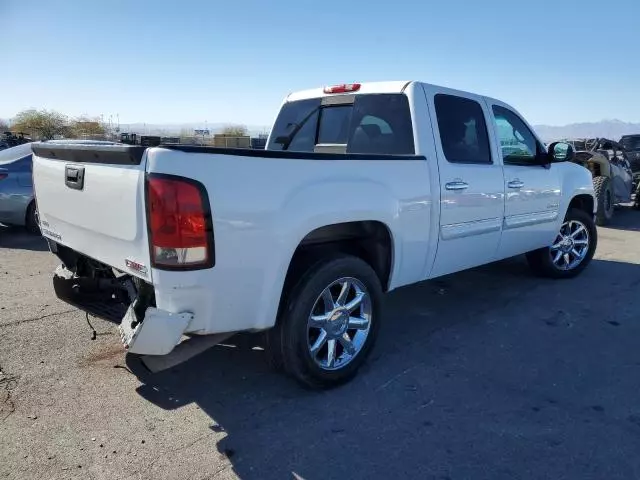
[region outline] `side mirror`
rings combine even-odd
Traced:
[[[575,158],[575,152],[572,145],[568,143],[564,142],[554,142],[549,145],[548,150],[548,156],[551,162],[572,162]]]

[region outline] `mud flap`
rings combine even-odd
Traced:
[[[138,321],[134,308],[135,303],[129,307],[118,328],[123,343],[127,352],[146,355],[165,355],[172,351],[180,341],[183,333],[194,317],[192,313],[172,313],[151,307],[147,308],[142,321]]]

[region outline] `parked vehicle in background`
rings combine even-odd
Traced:
[[[620,142],[624,147],[630,162],[634,180],[634,184],[633,188],[634,194],[634,200],[633,207],[640,210],[640,134],[636,134],[634,135],[626,135],[621,138]]]
[[[26,137],[24,133],[20,132],[17,135],[9,131],[4,133],[0,138],[0,150],[2,150],[24,144],[32,141],[30,138]]]
[[[30,233],[39,233],[36,207],[34,199],[32,180],[32,153],[31,144],[25,143],[0,151],[0,223],[7,225],[21,226],[26,227]]]
[[[603,226],[609,224],[614,215],[616,204],[631,202],[634,189],[634,182],[632,170],[624,148],[621,144],[612,140],[603,138],[566,140],[572,144],[575,151],[575,162],[587,168],[592,174],[595,194],[597,201],[596,224]]]
[[[633,173],[640,172],[640,134],[635,135],[625,135],[621,137],[620,143],[624,148],[626,152],[630,162]]]
[[[577,276],[591,261],[598,239],[593,219],[595,200],[590,172],[566,160],[573,160],[572,146],[554,143],[547,149],[515,109],[498,100],[418,82],[388,82],[341,85],[290,94],[283,103],[265,150],[170,145],[148,148],[124,145],[34,145],[34,179],[43,234],[62,263],[53,277],[57,296],[87,311],[120,321],[120,334],[129,353],[168,355],[184,335],[225,334],[241,331],[266,331],[268,356],[303,385],[328,388],[352,378],[373,347],[380,327],[382,292],[523,253],[536,273],[559,279]]]

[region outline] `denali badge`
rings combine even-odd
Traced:
[[[125,263],[128,268],[146,276],[147,272],[147,267],[142,264],[129,259],[125,259]]]

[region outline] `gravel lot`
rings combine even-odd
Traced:
[[[531,276],[523,259],[513,259],[397,291],[387,297],[385,324],[372,359],[354,382],[328,393],[304,392],[286,378],[269,371],[252,335],[234,338],[177,367],[154,376],[143,374],[135,360],[124,356],[114,324],[94,319],[98,337],[93,342],[83,314],[55,299],[49,278],[57,262],[41,240],[13,229],[0,229],[0,478],[23,479],[85,478],[102,479],[317,478],[530,479],[640,479],[640,265],[640,212],[621,209],[613,227],[601,229],[596,259],[580,278],[565,282],[542,281]]]

